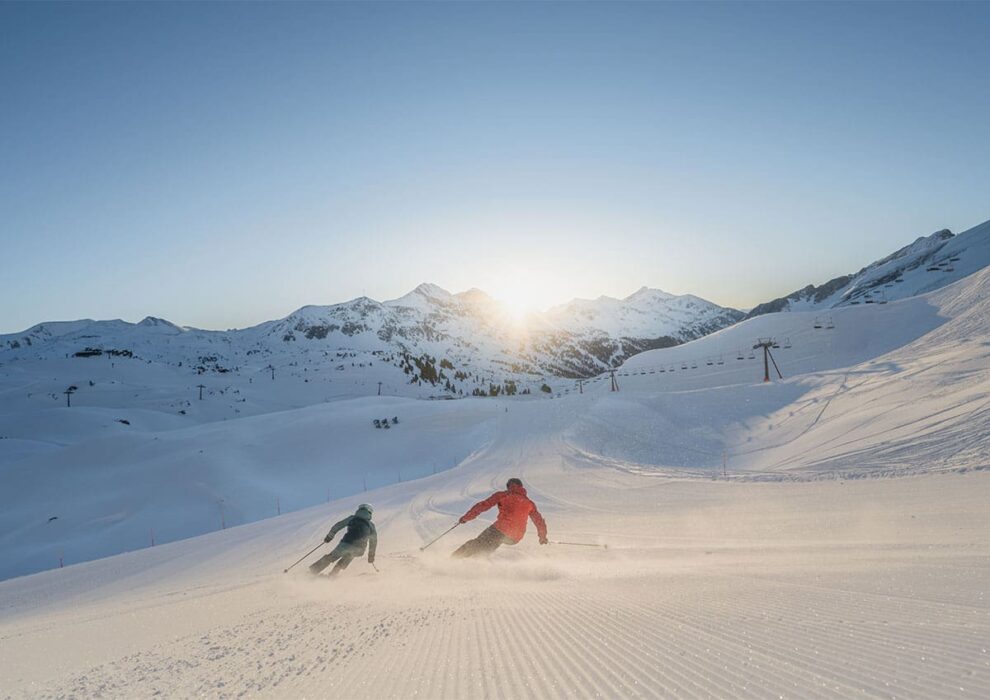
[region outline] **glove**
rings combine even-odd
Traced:
[[[372,566],[375,562],[375,557],[373,556],[369,556],[368,560],[369,564],[372,564]]]
[[[539,542],[540,545],[545,545],[549,544],[549,540],[545,537],[540,537]]]
[[[459,518],[458,523],[460,524],[464,524],[468,522],[469,520],[467,516],[463,516]]]
[[[332,535],[328,534],[327,534],[324,539],[324,542],[327,543],[331,542],[332,538]]]

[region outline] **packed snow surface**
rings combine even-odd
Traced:
[[[150,406],[127,426],[114,422],[111,409],[69,410],[42,431],[27,417],[5,449],[2,503],[2,548],[8,575],[41,567],[31,550],[77,562],[71,551],[113,546],[134,551],[0,582],[0,690],[13,697],[551,697],[990,697],[990,458],[990,269],[929,294],[881,305],[757,317],[691,343],[635,356],[617,372],[618,393],[607,376],[557,397],[432,402],[372,397],[264,412],[185,427]],[[450,560],[449,552],[489,524],[491,516],[460,526],[423,552],[421,548],[513,475],[521,478],[547,520],[553,545],[539,546],[534,532],[486,560]],[[337,580],[310,576],[304,564],[282,573],[362,500],[373,503],[380,540],[377,571],[357,560]],[[219,530],[220,505],[246,509],[261,493],[270,512],[277,492],[307,508]],[[210,518],[216,532],[150,548],[147,532]],[[784,378],[764,384],[762,356],[751,348],[760,337],[778,340],[773,354]],[[101,420],[109,426],[102,442],[73,440]],[[395,414],[401,421],[386,431],[372,427],[371,420]],[[35,475],[58,474],[49,496]],[[224,456],[198,462],[199,449]],[[107,502],[89,507],[92,489]]]

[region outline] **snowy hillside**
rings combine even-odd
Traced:
[[[0,492],[5,574],[67,563],[63,568],[0,582],[0,687],[12,697],[104,696],[315,697],[985,697],[990,695],[990,601],[990,523],[985,514],[990,486],[990,269],[928,294],[887,304],[835,308],[824,323],[815,311],[760,316],[684,345],[641,353],[617,370],[618,393],[606,376],[547,401],[523,397],[437,402],[373,397],[176,428],[179,417],[152,410],[136,412],[129,426],[113,422],[113,412],[64,408],[48,416],[46,440],[19,440],[3,469],[17,487]],[[489,524],[491,512],[421,549],[510,476],[520,476],[548,522],[552,545],[539,547],[533,534],[481,561],[453,561],[448,553]],[[329,525],[363,500],[375,504],[380,542],[376,567],[358,560],[337,580],[310,577],[303,564],[284,575],[283,569],[319,544]],[[264,520],[173,543],[151,547],[149,530],[246,513],[255,502],[269,510]],[[752,344],[768,336],[779,340],[773,354],[784,377],[767,383]],[[106,437],[65,447],[85,421],[106,425]],[[88,552],[115,546],[132,552],[76,565]],[[275,516],[278,494],[309,508]],[[400,416],[388,431],[372,427],[371,418]],[[25,435],[38,416],[15,427]]]
[[[755,479],[798,478],[854,478],[990,467],[990,405],[986,394],[990,381],[990,353],[981,340],[990,338],[990,268],[931,294],[886,304],[835,309],[824,326],[813,311],[769,315],[751,319],[690,344],[636,355],[615,373],[621,391],[611,393],[608,374],[584,385],[584,392],[605,392],[592,413],[578,421],[573,429],[574,442],[589,451],[677,472],[686,468],[719,473],[725,461],[737,475]],[[763,351],[751,347],[761,338],[774,338],[779,346],[770,351],[784,379],[770,365],[772,383],[764,385]],[[609,431],[588,430],[587,424],[610,424]]]
[[[757,306],[748,313],[748,318],[781,311],[824,310],[850,305],[883,303],[916,295],[942,288],[979,270],[990,264],[990,220],[957,236],[945,229],[917,240],[892,254],[867,266],[857,273],[836,278],[819,286],[810,285],[789,295]]]

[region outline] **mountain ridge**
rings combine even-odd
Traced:
[[[341,372],[388,364],[387,377],[365,378],[359,386],[375,386],[378,379],[401,389],[400,395],[494,391],[496,384],[508,390],[541,388],[551,378],[574,378],[594,376],[645,350],[670,347],[711,334],[746,318],[784,311],[826,310],[848,305],[883,303],[939,289],[990,264],[990,220],[957,235],[946,229],[924,236],[849,275],[844,275],[753,307],[748,313],[715,304],[693,294],[676,295],[645,285],[623,299],[602,295],[595,299],[576,298],[541,312],[529,312],[523,324],[506,306],[477,287],[455,293],[426,281],[400,297],[380,301],[364,296],[328,305],[305,305],[284,316],[241,329],[218,331],[186,327],[151,315],[134,324],[118,319],[43,322],[18,333],[0,335],[0,361],[29,357],[65,357],[128,352],[145,359],[204,372],[238,371],[241,367],[311,366],[315,369],[331,364]]]
[[[379,301],[363,296],[335,304],[303,306],[284,316],[241,329],[215,331],[185,327],[151,315],[134,324],[117,319],[40,323],[20,333],[0,335],[0,357],[92,355],[94,351],[129,351],[146,359],[211,371],[228,370],[253,364],[263,356],[284,365],[315,361],[318,356],[360,356],[359,367],[383,359],[409,376],[408,383],[420,382],[424,377],[453,394],[479,388],[460,386],[435,366],[443,359],[460,377],[485,375],[494,383],[513,383],[546,375],[568,377],[589,376],[616,365],[638,351],[682,343],[739,321],[743,314],[691,295],[677,296],[646,287],[623,299],[576,300],[547,312],[530,312],[523,327],[506,306],[477,287],[456,294],[426,281],[399,298]]]
[[[810,284],[789,294],[757,305],[746,314],[746,318],[785,311],[799,311],[826,310],[849,305],[880,303],[915,296],[944,287],[990,264],[990,220],[957,234],[947,229],[942,229],[927,236],[922,236],[892,253],[865,266],[857,272],[839,276],[819,285]]]

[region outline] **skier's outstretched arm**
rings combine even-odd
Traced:
[[[369,563],[374,564],[377,546],[377,532],[374,523],[369,523],[370,527],[368,561]]]
[[[334,524],[326,536],[325,535],[324,541],[328,543],[332,540],[336,533],[347,526],[353,516],[349,516]]]
[[[540,544],[548,544],[547,533],[547,528],[545,520],[539,512],[534,505],[534,507],[529,516],[536,527]]]
[[[493,494],[488,498],[476,504],[470,509],[459,519],[459,523],[465,523],[476,518],[482,513],[495,506],[507,492],[501,491]]]

